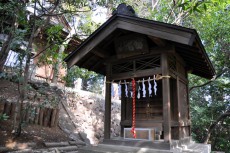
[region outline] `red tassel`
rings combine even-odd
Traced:
[[[135,81],[136,80],[132,79],[132,84],[133,94],[133,98],[132,96],[133,100],[133,109],[132,114],[133,112],[132,116],[133,118],[132,122],[132,126],[131,133],[132,133],[134,138],[136,138],[135,123],[135,112],[136,112],[135,108],[136,98],[135,100],[136,94],[136,88]]]

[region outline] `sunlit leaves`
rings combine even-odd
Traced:
[[[217,74],[225,71],[220,77],[208,85],[201,88],[197,88],[190,93],[190,97],[192,120],[193,125],[192,130],[194,138],[198,141],[202,143],[203,139],[197,132],[198,131],[204,135],[206,135],[208,131],[204,131],[223,113],[229,109],[230,103],[230,95],[229,97],[230,89],[229,81],[230,71],[230,66],[229,53],[228,53],[230,45],[230,35],[228,31],[230,30],[230,25],[228,22],[230,19],[230,13],[228,9],[226,9],[228,5],[226,0],[225,2],[218,0],[212,0],[207,5],[206,11],[201,14],[192,15],[188,18],[187,23],[190,27],[195,28],[199,33],[201,38],[204,43],[205,48],[216,70]],[[212,143],[213,150],[230,151],[230,146],[227,145],[230,140],[229,135],[229,125],[230,119],[227,117],[225,121],[219,122],[215,129],[211,135],[210,140],[211,145]],[[208,81],[194,76],[190,76],[190,86],[202,84]],[[207,97],[204,102],[203,97]],[[203,109],[199,109],[196,107],[202,107]],[[222,123],[225,122],[229,124],[227,125]]]

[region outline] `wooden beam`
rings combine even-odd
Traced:
[[[149,36],[153,36],[159,38],[168,40],[183,44],[188,45],[190,45],[191,38],[193,38],[193,34],[191,33],[175,29],[169,28],[165,28],[161,26],[154,25],[150,23],[150,24],[139,22],[138,22],[134,20],[122,19],[120,18],[118,21],[118,28],[135,32],[141,33]]]
[[[83,61],[82,59],[83,62],[81,62],[81,66],[84,67],[88,67],[90,63],[91,64],[92,64],[91,60],[92,60],[96,57],[93,56],[88,57],[90,58],[86,58],[88,59]]]
[[[99,66],[103,65],[104,61],[105,60],[100,59],[95,63],[97,64],[95,64],[88,69],[96,72],[97,72],[98,69],[102,67]]]
[[[136,71],[134,74],[133,71],[131,72],[122,73],[118,74],[113,74],[111,78],[111,80],[120,80],[134,78],[144,77],[156,75],[157,74],[161,74],[161,69],[159,68],[156,68],[152,69],[142,70]]]
[[[117,29],[116,32],[113,33],[104,40],[103,39],[103,43],[99,45],[99,47],[104,49],[108,47],[110,44],[114,42],[114,40],[122,34],[125,33],[121,30],[118,31]]]
[[[117,63],[125,62],[129,60],[133,60],[138,59],[147,58],[151,56],[153,56],[153,57],[162,53],[175,53],[173,46],[168,46],[166,47],[155,47],[148,49],[151,51],[147,54],[137,55],[131,56],[133,57],[129,57],[122,59],[120,59],[118,60],[117,56],[111,56],[110,58],[106,59],[107,60],[105,61],[110,63],[111,61],[112,64]]]
[[[164,134],[164,141],[170,143],[171,141],[171,123],[170,106],[170,89],[169,78],[166,77],[162,79],[162,83],[163,103],[163,124],[164,130],[163,128]],[[162,54],[161,57],[162,74],[163,76],[167,76],[169,75],[169,71],[168,62],[167,54]]]
[[[109,52],[106,51],[102,49],[96,48],[95,48],[92,50],[93,54],[94,54],[99,57],[102,58],[108,58],[110,56]]]
[[[111,66],[109,63],[106,67],[106,86],[105,101],[105,107],[104,122],[104,139],[110,139],[110,135],[111,121],[111,83],[107,83],[111,81],[110,78]]]
[[[158,46],[161,47],[166,46],[166,41],[162,39],[155,37],[151,36],[147,36]]]

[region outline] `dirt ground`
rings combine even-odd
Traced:
[[[9,146],[10,144],[17,143],[26,143],[33,142],[37,144],[37,147],[41,147],[43,146],[43,142],[53,142],[68,141],[69,139],[67,135],[58,127],[54,128],[45,127],[37,125],[28,124],[23,126],[21,136],[17,138],[14,138],[12,131],[13,119],[9,119],[5,121],[0,121],[0,147],[3,146]],[[11,99],[17,99],[18,97],[18,88],[17,84],[7,80],[0,79],[0,97],[11,97]]]
[[[69,139],[67,135],[60,129],[58,127],[54,128],[44,127],[37,125],[24,125],[22,132],[22,133],[20,136],[20,137],[15,138],[12,133],[12,120],[9,120],[5,121],[0,121],[0,146],[4,146],[11,147],[9,146],[15,143],[28,143],[32,142],[37,144],[35,145],[38,147],[44,147],[44,143],[42,142],[55,142],[68,141]]]

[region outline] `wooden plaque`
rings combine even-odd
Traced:
[[[137,34],[129,34],[131,35],[122,36],[116,39],[114,43],[115,43],[115,48],[117,55],[118,58],[123,58],[132,56],[141,54],[145,54],[149,52],[148,44],[147,42],[147,38],[145,36]]]

